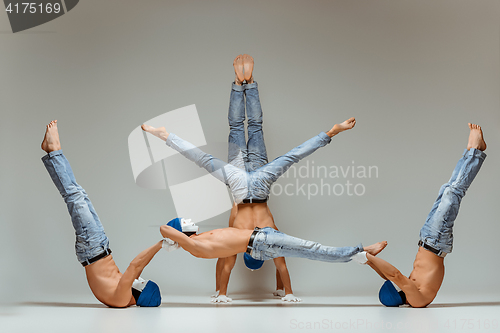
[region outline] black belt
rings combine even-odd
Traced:
[[[436,249],[423,242],[421,241],[423,240],[419,240],[418,245],[419,246],[423,247],[424,249],[428,250],[433,253],[440,257],[444,258],[446,255],[446,253],[441,251],[441,250]]]
[[[104,252],[90,259],[89,259],[82,263],[83,268],[84,267],[97,261],[107,256],[112,253],[111,249],[106,249]]]
[[[251,199],[245,199],[241,202],[245,204],[250,203],[264,203],[268,201],[268,197],[264,199],[255,199],[249,198]]]
[[[246,253],[251,254],[251,252],[253,249],[253,243],[256,235],[260,230],[261,228],[256,227],[250,237],[247,248]]]

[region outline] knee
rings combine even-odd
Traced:
[[[248,126],[251,127],[257,127],[255,126],[261,127],[263,122],[262,117],[260,116],[252,116],[248,118]]]
[[[445,189],[443,193],[443,195],[448,197],[450,201],[454,201],[453,202],[457,201],[459,202],[461,198],[465,195],[465,189],[463,189],[460,185],[456,183],[453,183],[448,185]]]
[[[63,198],[66,203],[72,203],[74,204],[80,202],[85,201],[86,194],[84,191],[78,190],[78,188],[74,186],[67,191],[63,194]]]

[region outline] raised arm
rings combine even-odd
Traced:
[[[115,298],[118,303],[123,303],[125,307],[130,301],[132,295],[131,292],[131,288],[134,281],[136,279],[140,276],[143,270],[149,263],[155,255],[162,247],[162,243],[161,241],[143,251],[133,259],[119,281],[117,288],[115,292]]]

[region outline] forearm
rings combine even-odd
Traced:
[[[284,288],[282,280],[278,269],[276,269],[276,290],[283,290]]]
[[[223,270],[225,259],[223,258],[218,258],[216,266],[216,291],[220,291],[221,281],[222,270]]]
[[[285,292],[286,295],[290,294],[294,294],[293,293],[291,285],[291,281],[284,257],[283,259],[281,256],[280,258],[275,258],[274,261],[282,283],[282,288],[284,288]]]
[[[131,266],[135,267],[137,276],[135,278],[139,277],[142,272],[142,271],[149,263],[156,254],[162,247],[162,241],[157,242],[157,243],[143,251],[136,256],[131,263]]]
[[[398,269],[386,261],[382,259],[367,253],[367,264],[379,274],[383,279],[388,280],[392,280],[398,276],[398,274],[401,274]]]
[[[227,271],[223,269],[221,273],[220,280],[219,291],[219,295],[227,295],[227,290],[230,276],[231,272],[229,271],[228,273]]]
[[[228,257],[224,259],[224,266],[221,272],[220,280],[220,284],[219,295],[227,295],[227,289],[231,272],[234,266],[236,259],[236,255],[230,257]]]

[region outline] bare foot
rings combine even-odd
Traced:
[[[43,150],[48,153],[54,151],[60,150],[61,148],[57,126],[57,120],[54,120],[49,123],[46,127],[46,131],[43,142],[42,142],[41,146],[42,150]]]
[[[331,130],[326,133],[328,135],[331,137],[332,137],[343,131],[351,129],[355,126],[356,122],[355,118],[353,117],[352,117],[340,124],[335,124]]]
[[[253,76],[252,74],[254,65],[254,61],[253,57],[249,56],[248,54],[244,54],[243,56],[244,74],[244,78],[248,84],[253,83]]]
[[[170,134],[166,131],[165,127],[154,128],[154,127],[144,124],[141,126],[142,130],[143,130],[163,140],[164,141],[166,141],[169,135]]]
[[[473,148],[483,151],[485,150],[487,146],[485,142],[483,137],[483,133],[481,127],[478,125],[469,123],[468,125],[470,129],[470,133],[467,147],[467,151]]]
[[[243,57],[240,53],[235,59],[233,63],[234,68],[236,76],[235,83],[238,85],[242,85],[242,84],[244,80],[244,68]]]
[[[382,241],[363,248],[363,250],[372,255],[375,256],[383,250],[387,245],[387,241]]]

